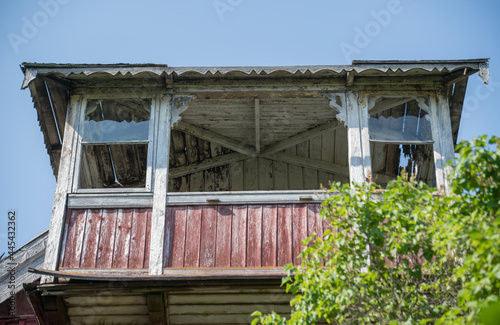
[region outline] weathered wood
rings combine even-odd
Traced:
[[[72,96],[69,104],[66,120],[63,143],[61,154],[60,165],[53,206],[45,256],[45,268],[51,270],[57,270],[60,249],[60,244],[63,234],[63,230],[67,201],[67,193],[71,191],[74,173],[75,155],[73,148],[76,147],[80,108],[82,104],[79,97]],[[41,283],[53,282],[53,277],[42,277]]]
[[[139,305],[146,306],[146,297],[143,295],[102,295],[98,294],[96,295],[68,296],[64,298],[66,303],[69,307],[76,306],[86,307],[97,306],[104,306],[135,305]]]
[[[82,250],[84,240],[85,226],[86,228],[87,210],[72,210],[68,217],[67,230],[66,244],[64,257],[64,261],[63,265],[67,267],[77,268],[80,266],[80,262]]]
[[[292,207],[288,205],[278,205],[277,226],[277,266],[283,266],[287,264],[292,262]]]
[[[451,99],[450,105],[450,120],[452,127],[453,139],[453,143],[456,144],[457,142],[458,133],[464,100],[468,80],[467,78],[456,83],[453,92]]]
[[[237,161],[239,162],[234,162],[229,165],[229,178],[230,186],[229,190],[234,191],[240,191],[244,190],[244,162],[242,161]]]
[[[259,99],[255,99],[255,146],[255,150],[257,154],[259,154],[261,150],[260,128],[260,103]]]
[[[128,260],[128,268],[141,268],[148,267],[143,263],[145,262],[146,246],[147,239],[146,238],[147,233],[148,215],[148,211],[152,211],[149,209],[134,209],[132,212],[132,219],[130,241],[130,246]]]
[[[231,206],[217,206],[217,227],[216,236],[217,240],[216,253],[216,267],[231,267],[231,237],[233,207]]]
[[[246,156],[239,153],[231,153],[220,156],[220,155],[213,158],[206,159],[197,163],[179,167],[169,169],[169,177],[174,178],[209,169],[229,164],[243,160],[248,158]]]
[[[218,304],[235,304],[254,303],[259,300],[263,302],[270,298],[267,294],[249,293],[236,293],[227,294],[221,293],[223,294],[177,294],[169,295],[169,303],[172,305],[180,305],[195,304],[204,305],[217,303]],[[291,295],[287,294],[275,294],[271,296],[273,300],[272,302],[276,304],[289,303]]]
[[[167,199],[167,203],[169,206],[178,205],[206,205],[209,200],[217,199],[219,205],[247,204],[278,203],[300,203],[300,196],[309,196],[313,201],[318,202],[322,201],[323,199],[317,196],[318,190],[311,190],[307,191],[301,190],[286,191],[259,191],[250,193],[246,191],[242,192],[231,192],[209,193],[169,193]]]
[[[113,255],[115,240],[116,231],[116,227],[117,209],[112,209],[114,210],[103,209],[103,216],[102,218],[99,238],[99,244],[97,253],[96,266],[98,268],[111,268],[113,263]]]
[[[447,162],[453,159],[454,155],[453,135],[451,125],[449,103],[444,90],[436,91],[435,99],[431,101],[431,106],[435,105],[435,108],[431,109],[436,113],[431,114],[432,121],[431,125],[432,129],[432,135],[435,140],[434,145],[435,148],[434,155],[436,170],[436,184],[438,188],[449,191],[448,178],[451,172],[451,166],[446,166]]]
[[[298,257],[304,247],[302,244],[302,241],[307,238],[308,232],[308,212],[306,204],[294,204],[292,210],[292,260],[295,266],[301,263],[301,259]]]
[[[200,267],[215,267],[216,242],[217,220],[217,206],[204,206],[202,211],[201,228],[200,260]]]
[[[202,139],[217,143],[230,149],[237,152],[244,154],[248,156],[255,156],[255,150],[251,147],[240,142],[203,128],[182,121],[177,124],[176,129],[192,135]]]
[[[246,266],[251,267],[257,267],[261,266],[262,244],[262,205],[248,205],[248,235],[246,248],[247,252],[247,257]]]
[[[264,205],[262,211],[262,267],[277,266],[277,205]]]
[[[146,324],[150,324],[148,315],[113,315],[107,316],[103,315],[101,316],[97,316],[93,318],[90,323],[88,317],[89,316],[75,316],[71,317],[71,324],[78,325],[88,325],[93,323],[96,324],[135,324],[139,325]]]
[[[408,97],[402,97],[404,98],[398,97],[394,98],[388,97],[390,98],[384,98],[378,101],[374,102],[374,106],[372,107],[368,106],[367,108],[370,114],[374,115],[393,108],[399,106],[408,102],[412,100],[412,98]]]
[[[122,207],[120,208],[143,207],[152,207],[153,195],[152,193],[104,193],[88,193],[68,194],[68,208],[115,208]]]
[[[268,159],[262,158],[258,158],[258,185],[259,183],[258,189],[261,190],[272,190],[273,188],[273,180],[274,178],[272,166],[273,165],[273,161]]]
[[[189,191],[192,192],[199,192],[203,191],[204,187],[204,173],[205,172],[201,171],[190,175],[189,186]]]
[[[101,225],[102,218],[102,214],[100,209],[88,209],[87,212],[87,224],[85,230],[83,248],[80,267],[85,268],[93,268],[96,266],[96,262],[99,239],[99,232]]]
[[[113,262],[112,264],[113,268],[127,268],[128,266],[129,251],[130,247],[130,242],[132,223],[132,215],[133,211],[130,210],[118,209],[117,217],[116,232],[115,243],[114,247]]]
[[[247,231],[247,205],[239,206],[233,206],[232,215],[232,223],[231,246],[231,267],[242,267],[246,266],[246,253]]]
[[[303,189],[303,185],[302,168],[299,164],[288,164],[288,189],[293,190],[299,190]],[[289,161],[289,158],[296,159],[307,159],[302,157],[289,155],[287,157],[288,159],[279,159],[288,154],[280,153],[279,155],[277,154],[273,155],[271,158],[275,160],[281,160],[285,162]]]
[[[364,115],[361,114],[361,109],[358,104],[357,94],[348,91],[347,99],[348,144],[348,155],[350,183],[362,184],[365,183],[367,175],[365,175],[365,166],[363,153],[363,144],[362,131],[363,123],[362,119]]]
[[[319,237],[318,236],[322,237],[323,231],[323,222],[320,215],[320,205],[318,204],[308,204],[307,207],[307,235],[309,236],[313,234],[316,234],[315,238]]]
[[[273,190],[287,190],[288,188],[288,166],[285,162],[281,161],[272,161],[272,165],[273,185]]]
[[[343,125],[336,120],[332,120],[334,121],[327,122],[311,129],[296,135],[280,141],[263,149],[261,153],[263,155],[270,155],[313,138],[331,130],[334,130]]]
[[[258,164],[258,159],[256,158],[250,158],[252,159],[245,160],[244,163],[244,190],[247,191],[255,191],[259,189]]]
[[[202,207],[190,206],[187,211],[186,224],[186,229],[184,265],[186,267],[199,267],[200,257],[200,243],[201,231]]]
[[[243,304],[215,304],[219,302],[214,300],[211,304],[179,305],[175,304],[171,305],[171,315],[220,315],[239,314],[248,315],[252,313],[256,310],[256,303],[263,308],[258,310],[264,312],[269,311],[274,311],[281,314],[285,314],[290,313],[291,307],[286,303],[282,303],[278,304],[271,300],[271,297],[269,302],[265,300],[266,297],[258,297],[261,298],[253,303]]]
[[[163,264],[165,268],[172,267],[173,250],[174,244],[175,220],[175,207],[167,207],[166,213],[165,230],[164,253],[164,257]]]
[[[149,252],[149,270],[151,275],[157,275],[162,273],[163,269],[163,255],[166,205],[167,188],[168,184],[169,152],[168,144],[170,143],[171,125],[172,96],[165,95],[163,96],[157,96],[154,105],[157,110],[159,115],[156,141],[156,155],[154,181],[154,189],[151,231],[151,239]]]
[[[199,160],[198,145],[197,138],[194,136],[189,134],[185,134],[186,147],[187,159],[188,164],[193,164],[198,162]]]
[[[204,176],[204,191],[207,192],[212,192],[216,190],[215,185],[215,179],[216,175],[215,174],[214,169],[208,169],[210,170],[206,170],[203,172]]]
[[[349,176],[349,167],[336,164],[308,158],[295,155],[291,155],[286,153],[276,153],[269,157],[274,160],[283,161],[293,165],[289,165],[289,169],[294,165],[312,168],[344,176]],[[302,185],[298,188],[294,188],[290,187],[290,189],[302,189]],[[289,175],[289,177],[297,177],[296,173],[295,175]],[[288,179],[291,181],[293,179]]]
[[[147,295],[147,309],[149,317],[150,324],[167,324],[166,306],[165,305],[162,293],[151,293]]]
[[[186,232],[186,227],[187,207],[173,207],[174,223],[173,247],[172,258],[172,267],[184,267],[185,244]]]

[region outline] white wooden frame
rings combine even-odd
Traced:
[[[136,193],[147,192],[151,192],[153,187],[153,172],[154,168],[153,163],[153,158],[155,154],[154,149],[156,148],[155,141],[155,130],[157,115],[157,110],[156,97],[152,96],[128,96],[124,93],[119,96],[115,94],[99,96],[95,94],[90,94],[83,97],[82,107],[79,114],[79,119],[78,123],[80,132],[78,132],[78,142],[76,146],[76,158],[74,169],[74,176],[72,190],[73,193],[108,193],[112,192],[121,193],[127,193],[132,192]],[[109,99],[118,99],[151,99],[151,108],[148,132],[148,140],[137,142],[133,141],[123,142],[111,142],[101,143],[106,145],[117,144],[140,143],[144,143],[148,145],[146,177],[146,183],[144,188],[110,188],[88,189],[83,189],[79,188],[80,167],[82,155],[82,146],[84,145],[82,141],[83,124],[85,119],[85,111],[88,100]]]
[[[412,141],[411,144],[433,144],[434,157],[436,181],[437,188],[441,190],[448,190],[447,178],[450,172],[450,168],[445,166],[447,162],[453,158],[454,150],[450,116],[448,99],[444,88],[434,91],[418,92],[412,91],[370,92],[362,92],[358,109],[363,117],[363,121],[366,125],[366,134],[362,131],[361,148],[367,142],[368,156],[369,158],[369,142],[368,122],[370,115],[370,111],[375,100],[380,97],[389,98],[407,98],[416,100],[421,108],[429,114],[430,118],[432,134],[432,142],[428,141]],[[356,183],[364,182],[361,178],[357,176]],[[355,147],[357,139],[353,138],[353,144]],[[364,168],[367,168],[367,163],[364,161]],[[408,144],[409,142],[403,142],[396,142],[398,143]],[[386,140],[380,142],[389,143]],[[371,170],[371,158],[369,167]],[[351,136],[349,140],[351,143]],[[351,175],[353,171],[351,168]]]

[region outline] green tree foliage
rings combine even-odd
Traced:
[[[289,320],[274,313],[266,315],[256,312],[253,324],[313,324],[325,322],[337,324],[423,324],[431,322],[437,324],[478,323],[496,319],[500,288],[500,139],[483,137],[459,145],[460,154],[451,167],[454,178],[451,182],[451,193],[444,195],[424,184],[400,178],[390,183],[385,190],[378,190],[374,184],[353,187],[334,185],[323,204],[322,215],[332,226],[321,236],[312,236],[305,242],[307,246],[301,254],[302,264],[294,266],[288,264],[283,284],[295,295],[291,302],[293,309]]]

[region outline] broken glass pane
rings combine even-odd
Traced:
[[[82,148],[79,179],[79,188],[83,189],[102,188],[141,188],[145,187],[146,181],[147,159],[147,144],[116,144],[112,145],[102,144],[84,144]]]
[[[149,128],[149,123],[151,108],[151,100],[137,99],[119,99],[117,100],[89,100],[85,112],[85,117],[83,125],[83,134],[82,141],[85,143],[102,143],[125,142],[145,142],[148,140]]]
[[[429,114],[424,110],[420,108],[416,100],[410,100],[407,102],[394,106],[389,104],[394,103],[398,100],[391,98],[380,100],[370,112],[369,126],[370,140],[379,142],[394,143],[409,143],[432,142],[432,136],[430,118]]]

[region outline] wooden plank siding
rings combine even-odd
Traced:
[[[151,230],[151,208],[127,208],[125,209],[68,209],[65,225],[62,249],[59,266],[61,268],[83,268],[87,269],[98,268],[147,268],[149,260],[149,246]]]
[[[324,226],[319,214],[320,206],[317,202],[307,204],[277,204],[178,206],[167,206],[165,239],[171,237],[172,241],[166,240],[164,247],[164,267],[183,268],[196,268],[259,267],[280,267],[292,262],[301,263],[297,257],[303,248],[302,241],[309,235],[313,233],[322,234]]]

